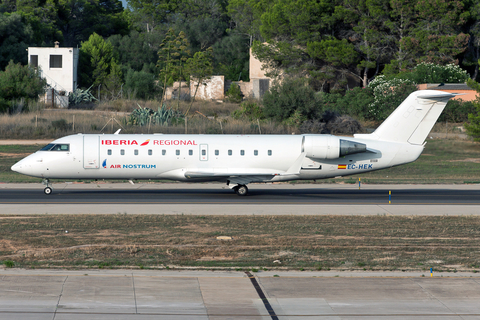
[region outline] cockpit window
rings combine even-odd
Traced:
[[[49,144],[47,145],[41,149],[39,150],[42,151],[69,151],[69,144]]]

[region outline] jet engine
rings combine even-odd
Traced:
[[[331,135],[304,135],[303,144],[302,148],[308,158],[321,160],[328,159],[337,159],[344,156],[365,152],[366,152],[366,145],[361,143],[347,140]]]

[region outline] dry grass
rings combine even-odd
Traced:
[[[59,267],[74,268],[95,267],[126,268],[136,267],[161,268],[168,267],[271,268],[289,268],[352,270],[428,270],[431,266],[437,271],[478,271],[480,267],[480,217],[426,217],[350,216],[230,216],[136,215],[119,214],[115,215],[88,215],[0,216],[0,261],[13,260],[18,267]],[[233,240],[217,240],[217,236],[231,236]],[[280,259],[280,264],[272,262]]]

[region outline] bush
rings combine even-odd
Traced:
[[[8,260],[7,260],[3,262],[6,268],[13,268],[15,265],[14,261]]]
[[[232,113],[232,117],[235,119],[247,118],[248,120],[252,121],[256,119],[264,119],[265,117],[263,110],[256,102],[252,101],[245,101],[240,104],[240,108],[236,110]]]
[[[369,105],[369,109],[366,115],[366,120],[382,121],[386,119],[411,93],[417,90],[417,88],[414,82],[410,80],[395,78],[389,80],[385,76],[381,75],[376,77],[376,78],[367,86],[372,89],[374,94],[374,101]]]
[[[458,65],[450,64],[444,66],[431,63],[426,63],[422,62],[415,67],[416,68],[409,72],[404,72],[397,75],[398,78],[402,79],[406,79],[412,81],[417,84],[428,83],[462,83],[466,82],[469,77],[467,71],[461,69]]]
[[[473,101],[453,100],[451,98],[448,102],[444,110],[437,121],[441,122],[445,122],[447,121],[453,123],[457,123],[464,122],[468,121],[468,114],[473,113],[476,111]]]
[[[361,131],[362,127],[360,123],[356,120],[349,116],[344,115],[340,116],[336,111],[326,110],[320,119],[316,119],[304,121],[299,128],[301,133],[329,134],[353,134]]]
[[[39,95],[43,93],[46,85],[46,80],[40,78],[39,71],[29,67],[20,65],[20,63],[14,64],[13,61],[10,61],[4,72],[0,72],[0,112],[10,111],[18,105],[15,103],[23,98],[24,104],[29,102],[38,100]]]
[[[242,101],[243,97],[243,95],[238,85],[232,82],[229,88],[226,93],[227,98],[227,102],[228,101],[232,103],[239,103]]]
[[[51,122],[51,127],[56,130],[62,131],[66,131],[70,129],[72,126],[71,124],[67,123],[68,122],[64,119],[58,119],[60,120],[55,120]]]
[[[366,88],[357,87],[350,90],[346,91],[345,95],[337,94],[319,93],[317,96],[322,105],[324,110],[329,110],[336,111],[340,114],[348,115],[360,119],[369,119],[369,114],[370,106],[374,101],[373,89],[368,87]]]
[[[318,102],[314,90],[308,86],[305,79],[295,79],[287,78],[280,84],[275,84],[263,97],[264,112],[265,116],[280,122],[285,121],[291,117],[296,113],[296,118],[300,116],[306,119],[313,119],[317,117],[320,110],[317,106]]]
[[[133,98],[142,99],[146,100],[154,98],[158,91],[158,89],[155,84],[155,75],[144,71],[136,71],[129,69],[126,76],[125,81],[125,90],[133,94]]]

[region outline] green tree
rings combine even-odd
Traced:
[[[164,100],[167,84],[170,85],[175,81],[181,81],[185,79],[185,64],[190,54],[188,47],[189,43],[184,33],[180,32],[176,37],[174,29],[169,29],[164,39],[160,45],[160,48],[158,52],[158,59],[157,66],[160,70],[159,78],[163,83],[163,92],[162,101]]]
[[[19,63],[16,64],[11,60],[3,72],[0,72],[0,97],[0,112],[4,112],[10,110],[12,110],[17,100],[23,99],[27,102],[37,100],[40,94],[44,93],[44,89],[46,85],[45,79],[40,78],[39,71],[29,67],[30,66],[23,66]]]
[[[108,94],[107,77],[110,87],[116,86],[112,84],[119,82],[118,76],[121,78],[121,74],[112,44],[109,42],[104,40],[99,34],[94,33],[89,37],[88,41],[82,42],[82,45],[80,49],[80,60],[82,67],[80,74],[80,84],[86,87],[93,84],[93,92],[95,92],[97,88],[101,88],[101,96]]]
[[[186,63],[186,71],[190,76],[190,81],[195,81],[196,85],[194,94],[192,98],[192,101],[189,107],[185,112],[185,116],[187,116],[190,109],[196,96],[199,87],[208,77],[212,75],[213,69],[213,57],[212,48],[208,48],[204,51],[196,52],[193,57],[188,59]]]
[[[125,80],[125,90],[130,97],[131,94],[133,98],[143,99],[145,100],[154,98],[156,93],[159,90],[155,84],[155,74],[144,71],[134,71],[133,69],[129,69],[126,75]]]
[[[15,13],[11,14],[4,14],[0,13],[0,70],[3,70],[12,59],[15,62],[19,62],[23,64],[27,64],[27,57],[26,50],[32,41],[33,35],[33,30],[29,25],[22,22],[21,16]]]
[[[267,118],[271,118],[280,122],[287,121],[292,118],[297,118],[299,119],[292,122],[297,122],[298,125],[305,120],[310,119],[316,119],[321,111],[317,106],[318,101],[312,88],[308,86],[308,84],[305,79],[285,78],[280,85],[280,83],[274,84],[268,92],[267,91],[263,97],[264,114]]]
[[[75,46],[89,39],[90,35],[94,33],[106,38],[114,34],[128,34],[129,30],[129,20],[128,13],[124,11],[120,0],[58,0],[57,4],[58,16],[56,21],[58,29],[60,30],[63,37],[63,45],[68,46]]]

